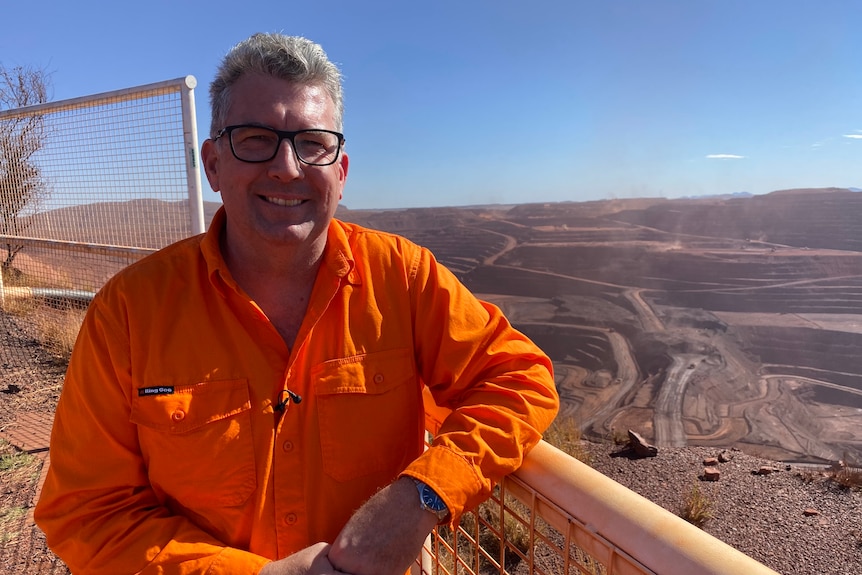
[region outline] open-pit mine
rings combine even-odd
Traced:
[[[739,448],[771,459],[801,462],[862,461],[862,261],[862,193],[840,189],[785,190],[761,196],[684,199],[640,199],[566,203],[370,211],[341,209],[337,217],[406,236],[429,249],[477,294],[503,308],[514,325],[543,347],[553,360],[562,404],[560,417],[572,420],[588,438],[607,439],[632,428],[660,446],[708,445]]]

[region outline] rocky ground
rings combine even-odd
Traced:
[[[583,443],[592,467],[679,516],[693,489],[697,488],[703,497],[711,506],[711,517],[701,526],[705,531],[784,575],[857,575],[862,572],[862,490],[842,486],[823,472],[824,468],[789,466],[736,451],[724,452],[729,461],[716,464],[720,474],[718,481],[704,481],[704,459],[720,456],[722,450],[703,447],[659,448],[657,456],[638,459],[611,456],[622,449],[614,444]],[[767,474],[760,474],[762,470],[776,470]]]

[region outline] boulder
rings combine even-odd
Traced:
[[[658,448],[649,443],[641,436],[636,432],[632,430],[628,430],[629,441],[630,439],[629,445],[636,455],[640,457],[653,457],[657,456]]]
[[[704,468],[704,472],[703,479],[706,481],[718,481],[720,478],[720,471],[718,467],[712,466],[707,466]]]

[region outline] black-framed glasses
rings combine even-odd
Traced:
[[[238,160],[251,163],[260,163],[272,160],[276,155],[283,140],[289,140],[296,156],[303,163],[313,166],[327,166],[336,162],[344,142],[344,135],[334,131],[319,129],[310,129],[295,131],[283,131],[256,125],[233,125],[222,128],[213,139],[217,140],[226,134],[233,154]]]

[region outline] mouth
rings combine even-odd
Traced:
[[[278,197],[266,196],[260,196],[267,202],[275,205],[287,207],[292,207],[297,206],[305,202],[305,200],[295,199],[287,199]]]

